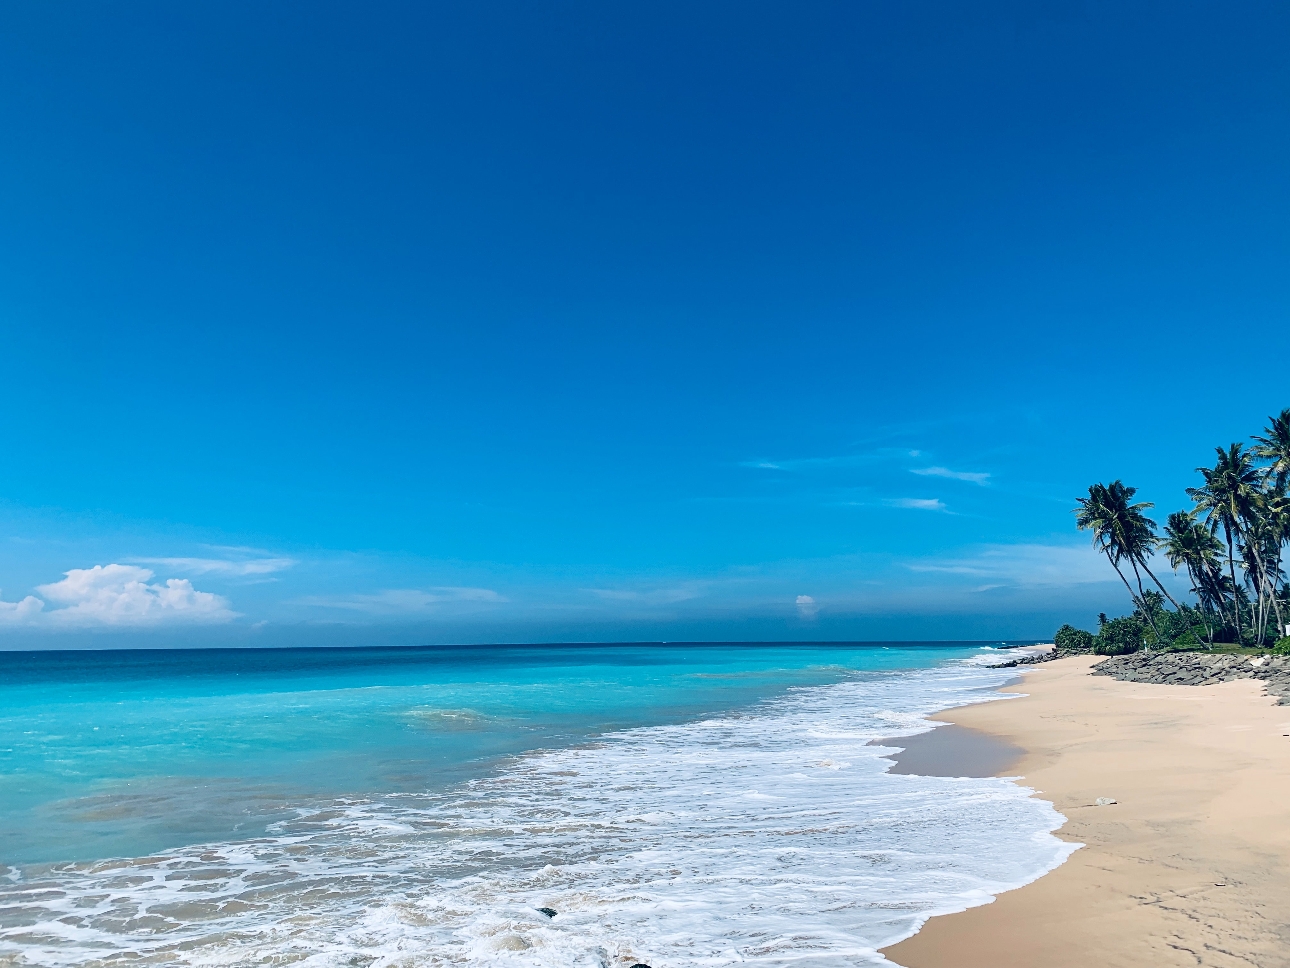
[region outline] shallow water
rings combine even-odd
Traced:
[[[990,698],[1010,674],[978,664],[979,648],[649,646],[308,656],[176,657],[77,669],[28,669],[6,679],[2,739],[6,776],[23,780],[0,804],[15,852],[0,900],[0,953],[19,964],[366,965],[494,964],[537,965],[707,965],[743,961],[849,964],[876,959],[875,949],[909,933],[930,913],[969,906],[1052,868],[1070,849],[1050,834],[1062,818],[1009,780],[894,776],[870,739],[924,730],[923,713]]]

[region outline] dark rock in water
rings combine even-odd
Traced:
[[[652,967],[643,963],[636,963],[629,967],[632,968],[650,968]]]
[[[557,911],[548,907],[541,907],[536,909],[549,918],[553,918],[557,915]]]
[[[1067,644],[1055,644],[1049,651],[1024,655],[1019,658],[991,664],[997,668],[1009,668],[1037,664],[1077,655],[1091,654],[1091,647],[1085,646],[1074,646]]]

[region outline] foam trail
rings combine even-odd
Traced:
[[[142,859],[22,869],[0,888],[0,964],[61,966],[102,964],[366,966],[463,965],[588,968],[645,962],[660,968],[754,962],[766,965],[845,965],[882,961],[876,949],[910,934],[930,915],[980,904],[1053,868],[1074,849],[1051,835],[1063,818],[1011,780],[892,776],[872,738],[925,731],[930,711],[987,699],[1011,674],[968,662],[933,670],[860,676],[840,684],[799,689],[741,714],[688,724],[623,731],[590,746],[527,755],[499,774],[437,796],[400,796],[313,804],[256,841],[207,845]],[[536,910],[544,905],[560,912],[553,920]]]

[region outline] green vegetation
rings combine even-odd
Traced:
[[[1143,646],[1147,638],[1148,627],[1132,616],[1111,619],[1101,624],[1093,649],[1095,654],[1106,655],[1119,655],[1134,652]]]
[[[1055,635],[1054,640],[1055,647],[1059,652],[1080,653],[1087,653],[1093,651],[1096,638],[1090,633],[1067,624],[1062,626]]]
[[[1133,501],[1137,490],[1118,481],[1092,485],[1075,510],[1079,529],[1091,531],[1094,546],[1105,555],[1130,595],[1135,607],[1132,615],[1109,619],[1101,615],[1097,636],[1065,625],[1059,633],[1074,645],[1076,632],[1092,641],[1092,651],[1109,656],[1144,648],[1214,649],[1222,642],[1233,648],[1267,649],[1290,652],[1290,589],[1282,569],[1283,550],[1290,538],[1290,408],[1286,408],[1247,446],[1237,443],[1217,448],[1215,466],[1197,468],[1203,483],[1186,491],[1194,506],[1168,515],[1162,536],[1146,513],[1154,504]],[[1150,559],[1160,550],[1175,572],[1184,568],[1196,603],[1178,603],[1151,570]]]

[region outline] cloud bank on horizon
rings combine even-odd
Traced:
[[[141,566],[114,564],[67,570],[62,581],[41,585],[36,589],[40,596],[28,595],[16,602],[0,601],[0,625],[33,627],[54,630],[109,628],[158,628],[179,625],[226,623],[238,617],[223,596],[197,590],[188,579],[172,578],[153,584],[154,572]]]
[[[977,547],[953,556],[901,559],[769,563],[669,585],[654,579],[628,579],[613,587],[581,587],[575,582],[538,578],[503,589],[441,585],[299,595],[297,585],[268,586],[276,593],[266,598],[263,583],[241,581],[257,569],[192,567],[230,582],[222,594],[197,588],[187,578],[158,578],[150,568],[116,563],[68,570],[60,581],[39,585],[35,594],[0,603],[0,629],[42,636],[22,641],[56,643],[59,633],[129,633],[159,636],[202,628],[240,629],[238,641],[277,645],[289,629],[294,644],[308,644],[300,630],[329,628],[404,630],[415,641],[438,641],[437,628],[451,641],[548,640],[558,628],[564,638],[636,639],[654,637],[689,638],[685,629],[729,626],[732,620],[766,638],[812,637],[826,628],[864,639],[866,623],[884,616],[987,614],[1008,594],[1009,607],[1044,610],[1067,599],[1088,597],[1078,589],[1099,585],[1112,600],[1118,591],[1090,546],[1033,544]],[[293,565],[345,572],[334,563],[281,557]],[[371,582],[352,570],[341,583]],[[186,556],[170,556],[174,562],[204,561]]]

